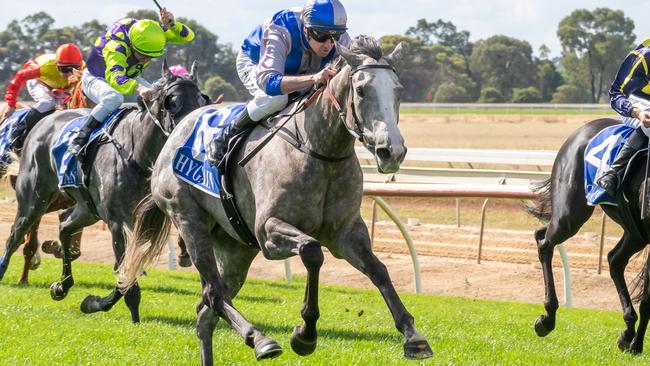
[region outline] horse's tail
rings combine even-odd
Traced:
[[[127,242],[126,249],[124,257],[119,269],[118,287],[121,292],[126,292],[143,272],[145,268],[155,264],[169,236],[171,225],[171,221],[162,210],[160,210],[154,201],[150,193],[142,200],[138,204],[134,212],[134,218],[135,220],[133,233],[126,232]]]
[[[643,297],[650,296],[650,270],[648,267],[650,260],[650,250],[646,249],[644,252],[645,256],[645,259],[640,272],[634,278],[631,283],[631,297],[634,302],[639,302]]]
[[[552,213],[551,186],[551,177],[545,180],[540,182],[534,183],[532,187],[532,191],[538,194],[536,201],[532,204],[527,204],[525,207],[526,211],[533,216],[542,221],[549,221],[551,217]]]

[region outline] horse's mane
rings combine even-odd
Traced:
[[[376,60],[380,60],[383,56],[383,51],[378,41],[373,37],[365,35],[359,35],[352,40],[349,46],[350,51],[354,53],[361,54],[371,57]]]

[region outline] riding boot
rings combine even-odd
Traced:
[[[54,112],[54,109],[46,112],[39,112],[36,108],[31,108],[24,118],[22,122],[18,124],[16,128],[13,132],[10,138],[15,153],[19,155],[23,147],[25,139],[28,134],[39,121],[46,116]]]
[[[222,174],[222,161],[227,151],[229,141],[231,138],[247,128],[257,123],[251,119],[246,109],[236,118],[236,119],[223,129],[222,134],[210,142],[206,148],[206,160],[212,165],[219,169]]]
[[[94,129],[100,126],[101,122],[97,120],[91,115],[89,115],[81,128],[70,144],[68,148],[69,153],[74,156],[78,156],[83,148],[87,143],[90,136]]]
[[[619,181],[622,180],[626,167],[630,159],[637,151],[646,146],[648,142],[648,138],[641,128],[637,128],[630,136],[630,137],[624,144],[615,160],[610,167],[596,182],[599,186],[606,190],[608,194],[614,196],[619,187]]]

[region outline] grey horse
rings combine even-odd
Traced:
[[[399,57],[401,46],[385,58],[377,41],[372,37],[359,36],[351,44],[350,49],[339,47],[343,67],[311,107],[296,115],[286,128],[293,134],[302,136],[310,154],[304,153],[282,139],[274,138],[243,167],[237,167],[233,175],[236,200],[245,221],[262,248],[243,244],[226,217],[221,201],[189,185],[175,176],[172,167],[175,151],[191,132],[203,108],[188,115],[170,137],[154,167],[151,183],[153,193],[136,208],[134,238],[130,238],[120,272],[119,287],[128,290],[145,267],[154,263],[161,251],[173,223],[185,241],[192,260],[200,274],[203,288],[202,300],[197,309],[197,333],[201,343],[201,358],[204,365],[213,364],[212,335],[219,316],[241,335],[258,359],[274,357],[282,352],[281,347],[242,316],[231,301],[243,284],[252,261],[261,250],[265,258],[277,260],[299,255],[308,272],[305,296],[301,314],[305,324],[296,327],[291,338],[291,347],[299,355],[309,355],[317,345],[318,293],[319,270],[324,260],[321,246],[326,246],[335,257],[344,259],[371,279],[386,301],[397,329],[405,336],[404,351],[406,357],[420,359],[432,356],[430,345],[414,326],[414,319],[404,306],[393,286],[386,268],[372,252],[367,228],[360,215],[363,181],[359,162],[354,153],[355,135],[360,135],[366,147],[374,153],[380,171],[389,173],[397,171],[406,154],[406,147],[397,125],[401,86],[392,66]],[[255,148],[269,131],[257,125],[239,153],[239,159]],[[325,161],[321,157],[328,157],[339,162]]]
[[[65,188],[65,193],[77,203],[59,212],[63,265],[61,281],[53,283],[50,289],[52,298],[56,300],[62,300],[74,283],[71,265],[71,236],[101,219],[106,222],[112,237],[112,244],[117,266],[123,257],[125,240],[123,230],[131,226],[133,210],[141,199],[150,193],[148,181],[150,169],[175,125],[190,112],[206,104],[208,99],[200,91],[196,82],[194,65],[189,76],[175,76],[170,73],[164,61],[158,97],[149,102],[140,102],[140,109],[128,112],[117,125],[112,133],[113,138],[121,146],[121,150],[111,143],[101,145],[89,174],[86,194],[80,188]],[[90,113],[87,109],[59,111],[45,118],[28,135],[21,158],[16,190],[18,206],[15,220],[6,243],[5,253],[0,260],[0,280],[6,271],[11,257],[32,225],[46,213],[48,208],[61,194],[57,184],[57,171],[50,151],[60,132],[68,122],[75,118]],[[134,322],[139,321],[140,288],[136,285],[124,296]],[[82,311],[89,312],[98,305],[95,298],[85,298],[81,307]],[[122,296],[117,290],[114,296],[105,300],[104,309],[115,304]]]

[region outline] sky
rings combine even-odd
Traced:
[[[441,19],[453,22],[459,30],[466,30],[471,33],[470,40],[475,41],[499,34],[505,35],[528,41],[536,52],[543,43],[551,49],[551,56],[560,56],[561,48],[556,32],[560,20],[578,8],[594,9],[600,7],[606,7],[623,10],[626,16],[632,18],[636,25],[635,32],[638,42],[650,36],[650,32],[643,31],[642,26],[650,13],[650,1],[633,0],[602,1],[552,0],[428,0],[342,0],[348,15],[348,25],[351,35],[365,34],[377,37],[388,34],[403,34],[420,19],[424,18],[431,22]],[[291,7],[301,7],[305,0],[159,0],[160,4],[170,10],[178,17],[194,19],[218,36],[220,43],[229,43],[237,48],[255,26],[278,10]],[[54,27],[79,25],[88,20],[96,19],[105,24],[111,23],[123,17],[128,11],[146,8],[156,9],[153,0],[35,0],[21,1],[18,7],[16,0],[0,0],[0,30],[4,30],[9,22],[40,11],[47,11],[56,21]]]

